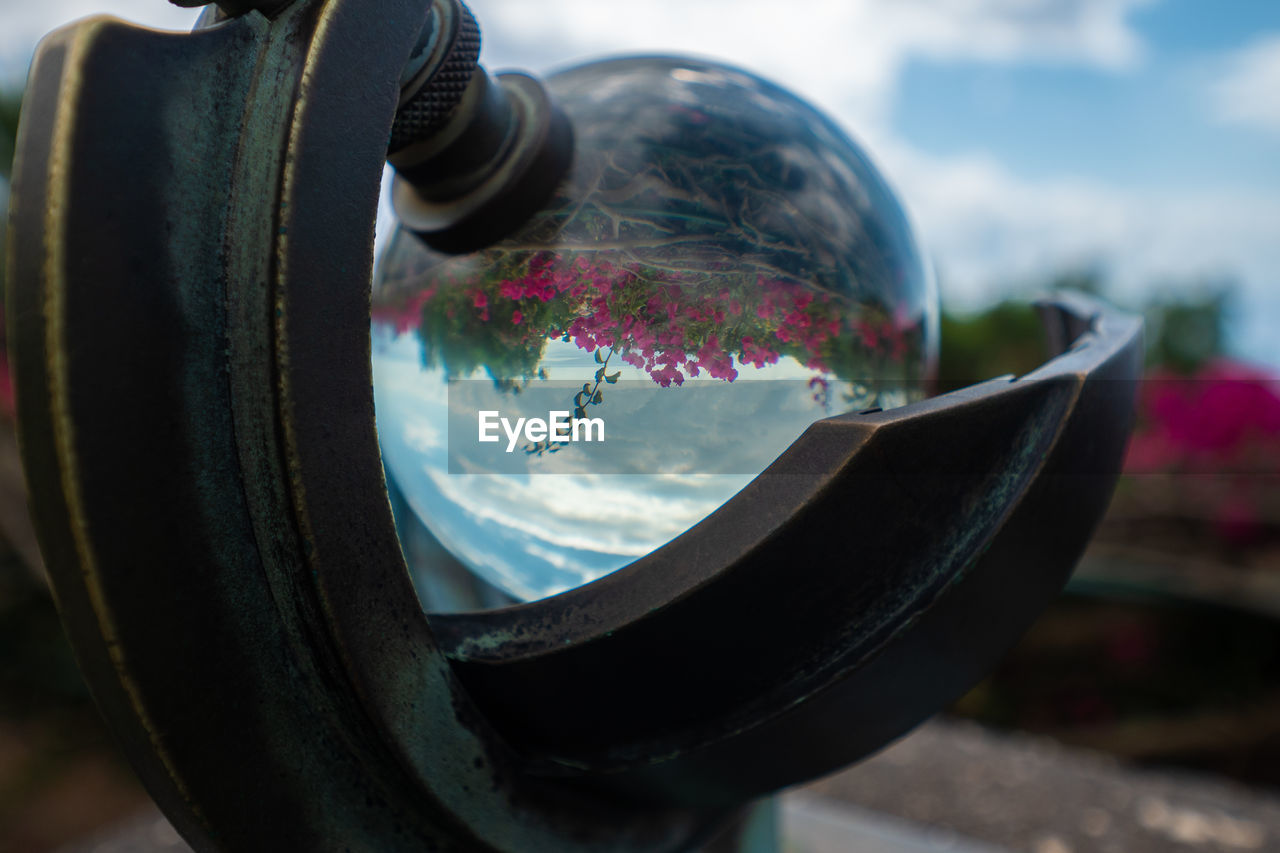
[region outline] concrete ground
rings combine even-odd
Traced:
[[[1280,851],[1280,792],[1265,792],[1221,780],[1184,773],[1133,768],[1108,757],[1062,746],[1043,738],[991,731],[968,722],[934,721],[858,766],[804,788],[805,795],[821,797],[827,803],[850,803],[862,809],[965,838],[1028,853],[1239,853],[1243,851]]]
[[[970,723],[940,720],[925,725],[877,755],[848,770],[783,796],[784,853],[1119,853],[1280,853],[1280,792],[1260,791],[1212,778],[1125,766],[1104,756],[1068,748],[1042,738],[990,731]],[[159,814],[151,810],[93,840],[66,849],[64,853],[183,853],[188,849]]]

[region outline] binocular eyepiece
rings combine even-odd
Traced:
[[[388,160],[397,172],[392,201],[402,224],[437,251],[466,253],[494,243],[524,223],[546,203],[572,163],[573,137],[570,122],[551,100],[539,80],[525,74],[507,73],[493,77],[479,63],[481,33],[473,14],[460,0],[431,0],[427,19],[401,78],[401,97],[388,142]],[[201,21],[206,25],[255,11],[272,18],[295,0],[220,0]],[[202,0],[170,0],[176,5],[187,7],[208,5]]]
[[[518,227],[547,202],[572,162],[573,144],[571,125],[535,78],[514,72],[493,77],[479,64],[480,30],[473,16],[459,0],[434,0],[423,33],[402,78],[402,96],[391,134],[387,158],[397,171],[393,202],[401,223],[435,249],[448,252],[468,252],[494,242]]]

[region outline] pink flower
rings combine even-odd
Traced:
[[[662,387],[670,387],[673,383],[678,386],[683,384],[684,378],[680,371],[673,366],[668,366],[658,370],[651,371],[650,376]]]
[[[861,339],[863,344],[869,349],[878,349],[880,341],[877,331],[870,323],[864,320],[856,320],[853,327]]]
[[[1130,452],[1133,463],[1173,462],[1178,457],[1187,460],[1222,460],[1257,442],[1273,446],[1280,435],[1280,380],[1260,370],[1228,360],[1220,360],[1207,364],[1195,377],[1181,378],[1159,370],[1149,374],[1143,388],[1142,410],[1147,423],[1135,438],[1139,453]]]

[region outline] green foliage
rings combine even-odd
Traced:
[[[1044,361],[1045,344],[1043,332],[1035,310],[1024,302],[1008,300],[978,314],[959,315],[944,311],[941,321],[941,344],[939,366],[939,391],[944,392],[1009,373],[1020,375],[1034,369]]]
[[[1204,363],[1223,353],[1227,310],[1231,300],[1230,286],[1218,285],[1208,291],[1181,297],[1166,297],[1153,302],[1147,309],[1148,358],[1151,363],[1164,366],[1184,374],[1194,373]]]
[[[1037,312],[1023,297],[1004,301],[984,311],[971,314],[954,313],[945,309],[942,315],[939,370],[939,391],[944,392],[1006,374],[1022,375],[1038,367],[1044,360],[1046,341]],[[1077,291],[1106,298],[1105,279],[1096,268],[1086,267],[1057,273],[1031,292]]]
[[[1045,340],[1036,312],[1023,298],[1015,298],[971,315],[944,310],[941,322],[941,345],[939,369],[939,391],[946,391],[1004,374],[1022,375],[1043,363]],[[1181,295],[1159,297],[1145,306],[1147,362],[1189,374],[1224,351],[1226,318],[1232,291],[1229,285],[1165,288]],[[1115,301],[1104,277],[1094,270],[1064,272],[1053,277],[1040,291],[1077,290]]]
[[[0,92],[0,175],[7,179],[10,176],[21,103],[21,92]]]

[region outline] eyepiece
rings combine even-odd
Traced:
[[[519,74],[505,74],[493,79],[479,64],[480,30],[470,11],[458,0],[434,0],[419,46],[406,69],[403,93],[389,143],[388,159],[397,172],[393,202],[402,223],[432,247],[447,252],[468,252],[498,241],[520,225],[547,202],[572,163],[573,140],[570,124],[535,78]]]

